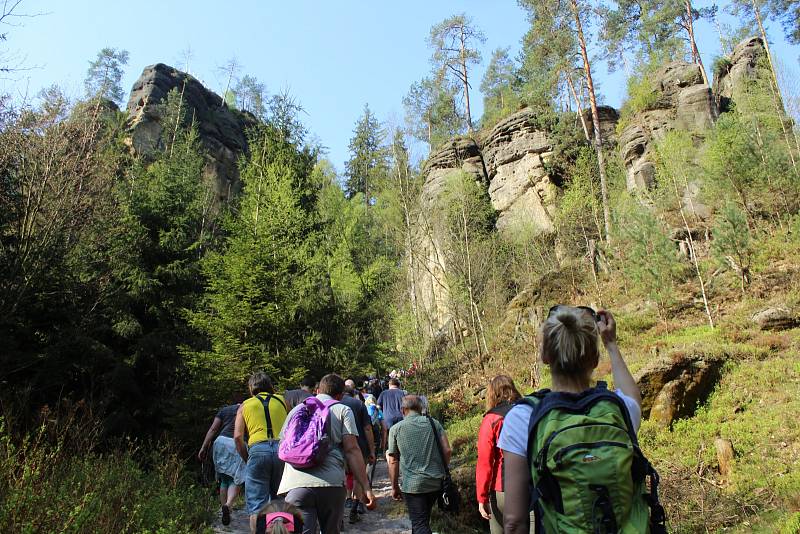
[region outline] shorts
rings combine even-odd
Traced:
[[[217,478],[219,481],[221,490],[227,490],[230,486],[234,485],[234,478],[231,476],[224,473],[217,473]]]
[[[388,430],[389,429],[396,424],[403,420],[403,416],[402,415],[389,418],[384,418],[383,422],[384,428]]]

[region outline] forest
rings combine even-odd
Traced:
[[[536,331],[550,305],[561,302],[606,307],[619,315],[621,344],[646,400],[641,444],[661,474],[671,532],[800,532],[800,387],[800,88],[786,65],[798,60],[771,52],[776,37],[800,44],[800,2],[793,0],[731,0],[714,4],[684,0],[518,0],[530,25],[515,56],[505,47],[486,53],[480,22],[461,12],[430,27],[430,67],[406,92],[402,125],[382,123],[367,103],[355,124],[340,125],[351,133],[348,160],[340,174],[304,117],[303,104],[288,91],[267,93],[265,84],[229,61],[219,95],[182,70],[161,64],[147,67],[130,95],[120,84],[130,57],[125,49],[104,47],[88,63],[82,98],[72,98],[56,84],[26,100],[10,94],[0,96],[0,530],[4,532],[208,532],[214,501],[194,454],[216,410],[240,395],[251,372],[265,370],[282,389],[294,387],[306,375],[385,376],[391,369],[415,369],[405,388],[427,395],[452,438],[457,479],[469,504],[459,519],[438,517],[439,532],[483,531],[474,503],[475,444],[487,379],[503,371],[531,392],[550,383],[537,358]],[[625,95],[620,110],[609,106],[593,75],[601,67],[625,72],[626,87],[603,87]],[[696,32],[700,23],[718,30],[716,60],[704,65]],[[0,23],[25,10],[24,2],[4,2]],[[719,456],[720,442],[732,444],[732,465]],[[18,68],[1,55],[3,73]],[[487,65],[481,80],[472,73],[479,64]],[[611,378],[602,362],[596,378]],[[0,45],[14,41],[10,30]]]

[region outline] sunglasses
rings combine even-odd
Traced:
[[[586,306],[575,306],[574,308],[580,309],[585,311],[589,313],[596,322],[600,321],[600,316],[593,308]],[[561,304],[556,304],[550,308],[548,314],[548,318],[552,316],[552,315],[558,308],[563,307],[569,307]]]

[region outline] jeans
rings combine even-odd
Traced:
[[[255,515],[275,497],[281,480],[284,464],[278,457],[278,440],[259,442],[249,447],[249,458],[246,466],[245,481],[245,489],[246,507],[248,515]]]
[[[289,491],[285,497],[285,502],[293,505],[300,509],[303,520],[303,527],[302,534],[316,534],[318,523],[322,534],[340,534],[340,528],[344,513],[344,507],[346,492],[345,487],[315,487],[311,488],[296,488]]]
[[[438,498],[441,492],[436,492],[419,494],[407,493],[403,493],[403,496],[412,526],[412,534],[432,534],[430,526],[430,518],[432,509]]]

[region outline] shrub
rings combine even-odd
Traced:
[[[115,451],[98,452],[84,442],[77,448],[75,442],[65,440],[66,431],[54,442],[48,439],[49,429],[44,427],[20,440],[14,439],[0,419],[0,532],[140,532],[179,533],[202,532],[210,516],[210,501],[205,490],[193,484],[176,452],[169,447],[159,447],[148,450],[130,442]]]

